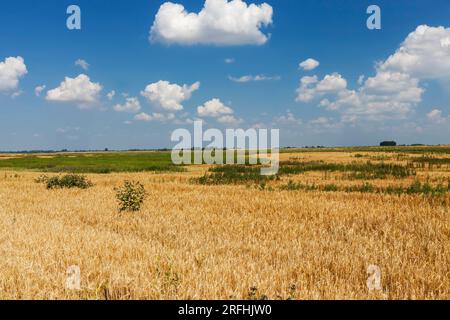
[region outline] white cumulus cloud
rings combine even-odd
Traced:
[[[299,68],[301,68],[306,71],[308,71],[312,70],[316,68],[320,65],[319,61],[316,60],[312,58],[308,58],[308,59],[304,61],[299,64]]]
[[[441,27],[432,27],[425,25],[420,25],[412,32],[406,38],[397,51],[384,62],[380,64],[379,68],[381,71],[400,72],[408,74],[414,77],[430,79],[443,78],[450,78],[450,28]]]
[[[404,119],[421,100],[424,90],[419,87],[419,81],[406,74],[385,72],[379,72],[373,77],[369,77],[358,90],[351,90],[345,89],[338,92],[334,101],[322,100],[320,104],[321,106],[331,110],[339,110],[343,115],[343,121],[355,122],[358,118],[363,118],[371,120],[398,119]]]
[[[320,81],[315,77],[302,77],[297,93],[297,101],[309,102],[317,98],[321,98],[319,105],[328,109],[340,112],[344,122],[354,122],[361,118],[369,120],[405,119],[422,100],[425,89],[420,83],[425,80],[450,80],[450,28],[438,27],[432,27],[421,25],[411,32],[396,51],[384,61],[377,63],[375,70],[375,75],[366,79],[362,76],[358,80],[359,87],[355,90],[347,89],[345,79],[333,77]],[[445,120],[439,110],[433,110],[428,115],[428,120],[438,123]]]
[[[322,80],[318,80],[317,76],[305,76],[300,79],[300,85],[297,91],[297,101],[308,102],[319,96],[332,93],[337,93],[343,90],[347,87],[347,82],[341,75],[337,73],[333,73],[333,74],[325,76]]]
[[[197,112],[200,117],[211,117],[216,118],[221,117],[226,115],[230,115],[234,113],[233,109],[227,106],[220,101],[220,99],[215,98],[206,102],[201,106],[197,107]]]
[[[330,98],[323,98],[318,105],[329,110],[336,110],[342,113],[344,121],[354,121],[358,118],[364,118],[373,120],[377,120],[389,118],[395,118],[399,119],[404,118],[421,99],[424,90],[418,86],[419,81],[405,74],[399,73],[379,72],[373,77],[368,78],[358,90],[351,90],[347,89],[347,82],[341,75],[337,74],[327,75],[323,80],[318,81],[317,77],[302,77],[298,91],[297,101],[304,102],[309,102],[313,100],[327,95]]]
[[[206,0],[203,7],[199,13],[188,12],[182,4],[167,2],[161,5],[155,19],[150,31],[150,40],[186,45],[199,44],[207,44],[227,46],[228,45],[246,45],[250,44],[261,45],[267,42],[270,37],[261,31],[261,28],[270,25],[272,21],[273,9],[269,4],[265,3],[259,5],[253,4],[248,4],[241,0]]]
[[[232,115],[225,115],[217,118],[217,122],[228,125],[232,125],[234,126],[239,124],[243,122],[243,120],[241,119],[239,119]]]
[[[148,121],[146,122],[152,121],[156,121],[165,122],[175,120],[175,115],[172,113],[162,114],[164,113],[156,113],[148,114],[144,112],[137,114],[134,118],[134,120],[139,121]]]
[[[19,79],[25,75],[26,75],[28,71],[23,58],[19,56],[17,57],[7,57],[4,61],[0,62],[0,91],[8,91],[17,89],[19,84]]]
[[[426,115],[429,121],[436,124],[441,124],[445,123],[450,120],[450,116],[448,117],[443,117],[442,115],[442,111],[438,109],[434,109]]]
[[[115,90],[110,91],[108,94],[107,92],[107,97],[109,101],[110,99],[110,101],[114,98],[116,94]]]
[[[142,91],[141,90],[141,95],[146,98],[149,102],[158,106],[167,111],[180,111],[184,109],[182,102],[190,99],[193,92],[200,88],[200,82],[196,82],[190,86],[186,85],[181,86],[176,84],[172,84],[167,81],[158,81],[158,82],[150,84]]]
[[[148,114],[144,112],[137,114],[134,118],[134,120],[141,121],[151,121],[152,119],[152,117]]]
[[[278,124],[285,125],[300,125],[304,122],[300,119],[295,117],[295,115],[289,110],[288,109],[285,115],[278,116],[280,117],[275,118],[275,122]]]
[[[127,98],[125,103],[123,104],[116,104],[113,108],[115,111],[120,112],[125,112],[136,113],[140,111],[141,109],[141,105],[138,99],[139,98],[133,97],[129,97],[131,98]]]
[[[46,86],[47,85],[39,85],[41,86],[37,86],[34,91],[35,95],[38,97],[39,97],[41,93],[45,90]]]
[[[65,77],[64,81],[62,81],[58,87],[48,91],[46,97],[47,101],[66,102],[72,102],[76,103],[83,108],[96,103],[98,100],[98,95],[102,89],[102,85],[98,83],[91,82],[90,78],[87,75],[81,74],[75,78]]]

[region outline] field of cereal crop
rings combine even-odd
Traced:
[[[401,149],[359,148],[315,150],[282,150],[279,176],[266,178],[251,173],[260,167],[242,166],[225,167],[201,165],[177,167],[170,164],[170,153],[131,153],[2,155],[0,162],[0,299],[284,299],[450,299],[450,147],[423,147]],[[125,180],[140,181],[148,195],[138,212],[119,212],[115,193]],[[86,189],[46,188],[45,184],[36,182],[44,174],[50,177],[63,175],[67,172],[83,173],[93,185]],[[369,290],[367,269],[371,265],[378,266],[381,272],[381,290]],[[81,279],[79,291],[67,287],[67,268],[78,265]]]

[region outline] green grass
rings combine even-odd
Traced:
[[[420,157],[414,158],[412,158],[411,161],[415,163],[428,164],[428,166],[438,165],[450,165],[450,158],[441,158],[429,156],[425,156],[425,155]]]
[[[312,171],[325,172],[345,172],[345,178],[353,180],[356,179],[364,180],[375,179],[384,179],[388,177],[403,178],[415,175],[415,171],[408,166],[382,163],[352,163],[348,164],[334,163],[327,163],[318,161],[314,162],[299,162],[288,161],[284,162],[280,162],[280,168],[277,176],[265,176],[261,175],[261,166],[256,165],[252,166],[248,165],[232,165],[213,167],[204,176],[192,180],[195,182],[206,185],[234,184],[247,184],[254,183],[259,184],[278,179],[282,176],[296,175]]]
[[[383,188],[375,186],[367,182],[365,182],[361,185],[345,187],[339,187],[334,184],[330,184],[319,186],[300,183],[296,183],[289,181],[286,185],[282,185],[278,190],[285,191],[314,191],[335,192],[358,193],[367,193],[390,194],[398,195],[405,194],[411,195],[418,194],[429,196],[437,196],[444,195],[450,192],[450,179],[447,184],[448,185],[440,184],[433,186],[427,182],[423,183],[416,180],[414,183],[407,187],[395,186],[390,186]]]
[[[183,166],[177,166],[172,163],[170,152],[107,152],[103,153],[58,153],[42,155],[35,154],[25,155],[18,155],[14,158],[4,159],[0,158],[0,168],[19,170],[30,170],[47,172],[96,173],[155,171],[184,171]],[[414,174],[411,168],[403,168],[399,166],[384,164],[350,164],[344,165],[334,164],[314,163],[295,165],[290,165],[286,163],[281,167],[280,174],[292,174],[310,171],[335,171],[350,172],[349,178],[360,179],[367,179],[382,178],[388,175],[402,177]],[[415,163],[425,163],[433,165],[448,165],[449,159],[433,157],[432,154],[450,154],[450,146],[437,147],[429,146],[427,147],[364,147],[305,149],[282,149],[281,152],[301,153],[306,152],[326,152],[335,151],[356,153],[356,157],[362,157],[362,152],[389,152],[396,153],[400,156],[406,153],[420,154],[424,156],[416,159]],[[230,168],[227,172],[217,173],[215,181],[223,179],[235,182],[255,179],[258,183],[268,178],[259,179],[252,171],[248,174],[242,172],[238,175],[232,173]],[[248,152],[246,152],[246,161],[248,164]],[[375,160],[382,160],[380,157]],[[259,168],[254,170],[259,172]],[[372,156],[365,154],[364,156]]]
[[[415,171],[408,166],[386,163],[373,163],[369,161],[365,163],[351,163],[347,164],[341,163],[327,163],[319,161],[311,162],[297,162],[290,161],[286,162],[281,162],[279,174],[282,175],[298,174],[312,171],[335,172],[343,172],[347,173],[346,177],[349,179],[360,179],[364,180],[371,179],[384,179],[388,177],[404,178],[406,177],[415,175]]]
[[[155,171],[184,171],[183,167],[172,164],[170,152],[112,152],[110,153],[84,153],[62,154],[50,154],[43,157],[35,155],[20,156],[16,158],[4,159],[0,159],[0,168],[20,170],[30,170],[46,172],[95,173],[128,172]]]
[[[261,167],[256,165],[252,166],[248,165],[227,165],[223,166],[220,166],[209,169],[208,173],[203,176],[199,178],[194,178],[193,181],[200,184],[207,185],[237,184],[248,184],[250,183],[263,184],[268,181],[273,180],[278,178],[278,176],[265,176],[261,175]]]

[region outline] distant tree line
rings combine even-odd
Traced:
[[[384,141],[380,143],[381,148],[382,147],[397,146],[397,143],[394,141]]]

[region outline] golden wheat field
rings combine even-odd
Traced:
[[[289,180],[318,185],[332,183],[341,186],[357,185],[362,182],[344,178],[341,173],[307,172],[269,182],[267,187],[243,185],[204,185],[192,183],[192,178],[202,176],[209,168],[205,166],[191,166],[184,172],[86,174],[94,186],[88,189],[71,189],[49,190],[34,180],[42,174],[34,171],[2,169],[0,176],[0,299],[407,299],[450,299],[450,193],[434,197],[417,194],[394,194],[314,190],[284,190],[276,188]],[[141,210],[135,213],[118,212],[114,189],[127,179],[139,181],[144,185],[148,195]],[[303,161],[319,160],[338,163],[363,162],[373,155],[338,152],[309,152],[305,153],[283,153],[280,160]],[[416,179],[433,184],[450,179],[450,172],[446,167],[418,169],[415,177],[380,179],[370,181],[374,186],[409,185]],[[80,266],[81,288],[76,290],[66,287],[67,271],[70,266]],[[367,270],[371,264],[381,269],[381,290],[369,290]],[[376,153],[386,162],[402,162],[398,158]]]

